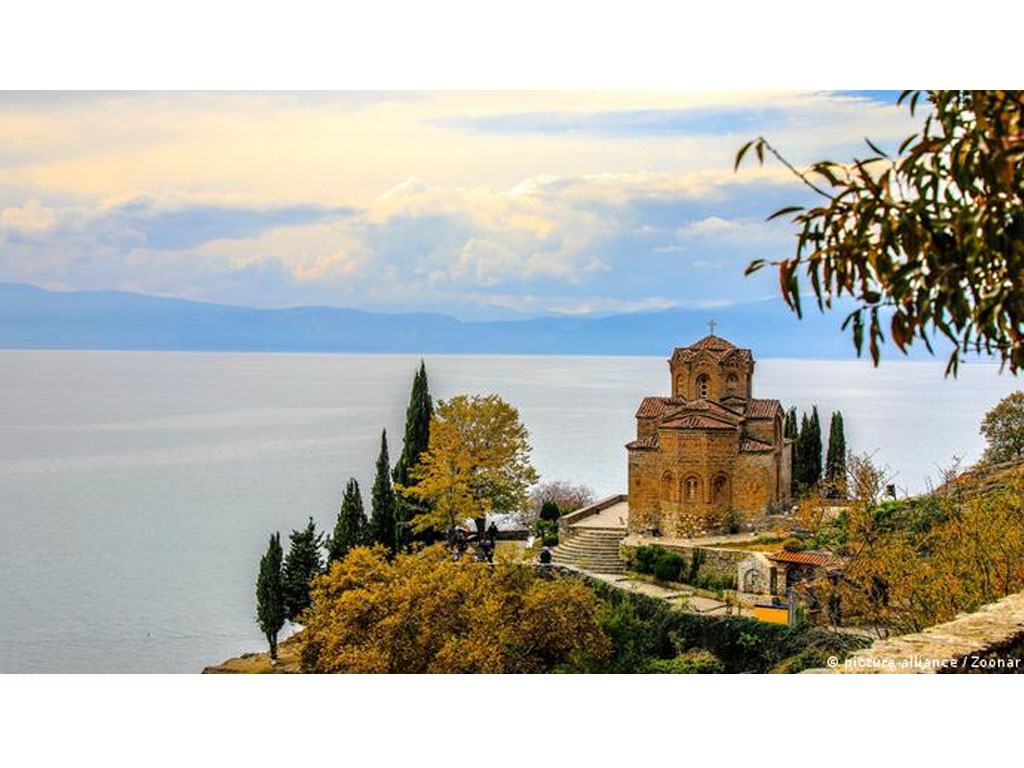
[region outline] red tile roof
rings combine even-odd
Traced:
[[[684,398],[645,397],[636,413],[636,418],[648,418],[660,416],[664,413],[666,406],[673,405],[684,405],[686,402]]]
[[[735,345],[723,338],[711,334],[690,345],[689,349],[694,349],[720,351],[724,351],[736,349]]]
[[[711,352],[720,362],[730,357],[735,357],[741,360],[748,360],[752,357],[749,349],[738,348],[730,342],[720,337],[713,335],[708,335],[689,346],[676,348],[673,354],[673,359],[689,359],[703,352]]]
[[[626,444],[627,449],[652,449],[658,447],[658,440],[657,433],[634,440]]]
[[[747,418],[755,419],[764,418],[774,418],[776,411],[782,411],[781,403],[776,399],[751,399],[748,403],[747,409],[745,414]]]
[[[844,558],[824,552],[813,551],[790,552],[781,550],[767,555],[768,559],[776,562],[824,567],[842,567],[846,562]]]

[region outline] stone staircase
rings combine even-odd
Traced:
[[[552,550],[552,559],[554,563],[576,567],[586,571],[604,574],[623,574],[626,570],[625,565],[619,558],[619,544],[626,535],[626,529],[586,527],[568,528],[568,536],[563,535],[563,541]]]

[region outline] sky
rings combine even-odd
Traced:
[[[438,311],[466,319],[602,314],[763,301],[779,294],[771,271],[744,278],[743,269],[752,258],[783,258],[795,248],[792,224],[764,219],[782,206],[807,202],[806,190],[778,162],[732,170],[735,153],[745,141],[762,134],[797,165],[824,159],[847,160],[865,151],[864,137],[892,147],[916,129],[906,110],[895,106],[897,92],[581,92],[319,92],[0,93],[0,282],[22,282],[58,290],[113,289],[258,307],[325,305],[380,311]]]

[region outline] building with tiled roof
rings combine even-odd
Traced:
[[[783,436],[784,412],[779,400],[753,398],[754,359],[750,350],[740,348],[713,333],[686,347],[676,348],[669,359],[671,396],[644,397],[636,413],[637,437],[626,445],[629,457],[629,531],[644,534],[655,532],[668,537],[689,537],[713,531],[731,509],[753,514],[790,501],[791,445]]]

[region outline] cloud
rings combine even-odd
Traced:
[[[45,232],[53,228],[57,222],[57,214],[53,209],[43,206],[38,199],[30,199],[20,206],[6,208],[0,211],[0,228],[11,232],[36,234]]]
[[[262,306],[315,303],[383,310],[436,310],[468,317],[529,313],[618,311],[758,298],[778,290],[769,274],[741,277],[748,260],[782,256],[793,246],[788,223],[763,221],[772,210],[806,202],[805,190],[778,164],[731,170],[740,136],[769,130],[775,144],[797,163],[858,144],[866,134],[883,140],[906,133],[907,119],[876,95],[843,92],[761,93],[526,93],[326,94],[43,94],[0,97],[0,278],[62,288],[126,288],[152,293]]]

